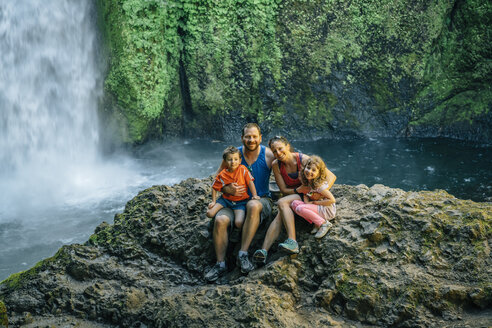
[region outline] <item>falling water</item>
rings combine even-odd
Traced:
[[[91,1],[63,0],[22,0],[18,1],[0,0],[0,175],[8,197],[2,197],[2,211],[12,211],[20,196],[25,207],[34,194],[42,193],[46,196],[60,197],[76,182],[78,168],[89,166],[97,160],[98,152],[97,105],[101,90],[101,76],[96,59],[96,34]]]

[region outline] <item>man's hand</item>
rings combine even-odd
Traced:
[[[257,200],[259,200],[262,199],[258,196],[252,196],[252,199]]]
[[[211,207],[215,206],[216,202],[211,202],[208,204],[208,208],[213,208]]]
[[[227,185],[222,188],[222,192],[224,192],[230,195],[236,196],[240,196],[244,194],[246,191],[246,187],[242,185],[238,185],[237,183],[232,183],[228,185]]]

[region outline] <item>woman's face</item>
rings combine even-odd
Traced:
[[[289,154],[291,153],[288,145],[287,145],[281,141],[276,141],[272,143],[271,148],[272,151],[276,159],[283,162],[287,159]]]
[[[319,175],[319,169],[316,165],[312,164],[308,164],[304,169],[304,173],[305,177],[309,180],[312,180],[318,177]]]

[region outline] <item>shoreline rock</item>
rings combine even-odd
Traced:
[[[278,251],[276,243],[272,248],[266,265],[243,277],[234,265],[232,246],[228,273],[215,284],[206,284],[202,274],[214,261],[214,253],[205,209],[209,196],[210,179],[188,179],[174,186],[155,186],[142,191],[126,204],[124,212],[115,216],[114,224],[102,223],[85,244],[64,246],[51,258],[42,261],[30,270],[12,275],[0,284],[0,300],[6,305],[10,327],[55,322],[69,322],[84,327],[264,327],[365,326],[430,327],[449,326],[488,326],[492,321],[492,261],[490,253],[492,236],[492,204],[457,199],[444,191],[407,192],[380,185],[368,186],[334,185],[333,192],[338,201],[335,225],[323,239],[317,240],[309,234],[309,224],[296,221],[297,234],[301,252],[296,256],[288,256]],[[262,240],[258,237],[249,251],[253,252]]]

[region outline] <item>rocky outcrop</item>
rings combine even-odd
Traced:
[[[349,326],[353,324],[402,327],[489,326],[492,321],[492,260],[491,256],[492,230],[492,204],[457,199],[443,191],[425,192],[407,192],[378,185],[372,187],[340,185],[333,186],[338,208],[334,227],[322,240],[316,240],[307,232],[311,229],[305,222],[297,222],[297,235],[301,250],[297,256],[288,256],[272,248],[266,265],[243,276],[234,265],[234,251],[230,251],[229,272],[215,284],[207,284],[203,279],[203,272],[215,262],[208,221],[204,214],[209,198],[210,180],[189,179],[174,186],[155,186],[141,192],[126,205],[124,212],[115,216],[114,224],[102,223],[85,244],[63,246],[54,257],[39,262],[33,269],[11,276],[0,285],[0,301],[6,305],[11,327],[77,323],[83,327],[121,326],[126,327],[296,327]]]

